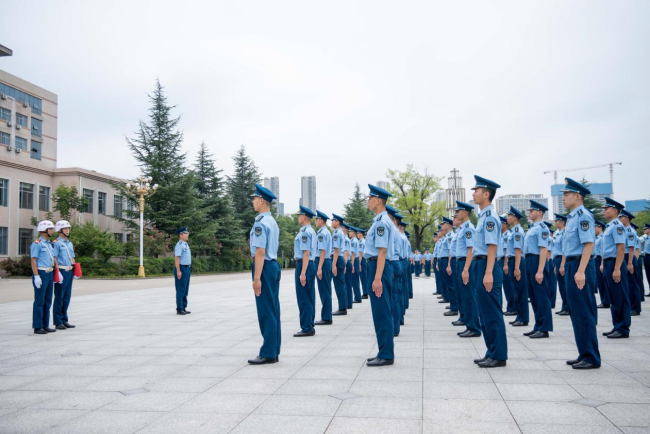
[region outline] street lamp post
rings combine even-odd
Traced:
[[[141,175],[135,182],[133,186],[129,182],[126,186],[127,189],[139,194],[140,228],[140,242],[139,251],[140,263],[138,273],[138,277],[145,278],[145,271],[143,263],[143,218],[145,199],[145,195],[149,196],[155,193],[158,187],[158,184],[151,185],[152,178]]]

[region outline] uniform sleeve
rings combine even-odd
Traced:
[[[40,249],[40,244],[36,243],[32,243],[30,247],[30,257],[33,258],[38,258]]]
[[[325,250],[326,248],[326,242],[325,235],[323,234],[317,234],[317,250]]]
[[[181,243],[177,243],[174,250],[174,254],[176,257],[180,257],[182,254],[182,247]]]
[[[382,222],[378,222],[376,225],[374,230],[375,234],[375,248],[388,248],[389,236],[389,228]]]
[[[613,228],[612,233],[612,234],[615,244],[626,244],[625,231],[623,226],[619,224]]]
[[[74,258],[75,258],[74,244],[70,243],[69,248],[69,252],[71,257]]]
[[[578,231],[580,242],[583,244],[593,242],[595,241],[595,231],[594,222],[593,218],[590,213],[585,212],[580,216],[579,223],[579,227]]]
[[[485,223],[485,228],[484,232],[485,236],[485,245],[499,245],[499,241],[500,233],[498,229],[500,226],[500,220],[498,223],[494,217],[486,219]]]
[[[548,229],[546,228],[540,227],[540,229],[538,233],[538,247],[542,248],[548,248],[549,242],[550,233]]]
[[[266,228],[258,222],[253,226],[253,232],[251,236],[251,246],[258,248],[266,248],[268,235]]]
[[[627,230],[627,239],[626,248],[633,247],[635,247],[635,236],[636,236],[632,230],[628,227]]]
[[[517,231],[512,234],[513,238],[514,237],[513,241],[513,245],[514,249],[519,249],[523,251],[524,236],[521,232]]]
[[[310,249],[309,234],[305,231],[301,230],[299,234],[299,247],[301,251],[309,251]]]
[[[57,258],[60,251],[60,242],[54,242],[52,245],[53,253],[53,257]]]
[[[469,247],[473,248],[474,246],[475,234],[475,229],[472,227],[467,227],[464,231],[463,236],[465,237],[465,241],[466,247],[471,248]]]
[[[332,249],[336,249],[337,247],[341,252],[341,239],[340,235],[336,232],[334,232],[334,233],[332,236]]]

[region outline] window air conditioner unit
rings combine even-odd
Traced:
[[[12,122],[11,121],[7,121],[7,125],[8,127],[12,127]]]
[[[9,151],[13,151],[13,147],[11,145],[7,145],[6,150]]]
[[[23,103],[24,107],[29,107],[29,103],[27,102],[25,102]]]
[[[20,148],[16,148],[15,152],[17,153],[21,153],[22,151],[22,149]]]
[[[3,100],[6,100],[7,99],[7,95],[5,94],[1,94],[0,98]]]
[[[19,124],[17,124],[16,127],[17,130],[19,130],[23,127]]]

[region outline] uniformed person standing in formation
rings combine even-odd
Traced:
[[[522,212],[511,206],[508,215],[508,222],[512,232],[508,239],[507,253],[508,259],[508,272],[511,276],[511,281],[514,293],[516,318],[510,324],[515,327],[528,326],[529,320],[529,312],[528,301],[529,297],[526,270],[526,262],[524,259],[524,239],[525,235],[522,227],[519,222],[524,216]]]
[[[425,275],[426,279],[429,279],[431,274],[431,260],[432,256],[429,249],[427,247],[423,256],[424,262],[424,267]]]
[[[332,313],[333,316],[347,315],[347,292],[345,280],[346,268],[345,236],[342,229],[344,219],[336,214],[332,214],[332,227],[335,231],[332,235],[332,246],[333,250],[332,267],[333,280],[338,302],[338,310]]]
[[[296,262],[296,266],[294,274],[297,301],[299,309],[299,314],[301,330],[293,335],[295,337],[300,337],[315,336],[314,324],[315,320],[315,288],[316,266],[314,262],[316,257],[317,243],[316,233],[311,226],[311,220],[316,214],[308,208],[301,205],[299,213],[298,221],[301,227],[294,240],[294,259]]]
[[[643,262],[645,270],[646,278],[650,291],[650,224],[646,223],[644,227],[644,234],[645,238],[643,252]],[[650,292],[646,295],[650,296]]]
[[[176,234],[180,237],[174,249],[175,261],[175,268],[174,275],[176,294],[176,309],[178,315],[186,315],[192,313],[186,310],[188,302],[187,297],[188,297],[191,271],[191,251],[187,241],[189,237],[189,233],[186,226],[176,230]]]
[[[73,269],[75,261],[75,256],[74,247],[72,243],[69,239],[71,227],[70,223],[64,219],[56,223],[55,230],[60,235],[53,244],[54,257],[58,265],[59,271],[64,279],[54,284],[53,322],[57,330],[64,330],[70,328],[76,327],[68,322],[68,308],[71,300],[72,284],[77,278],[74,274]]]
[[[357,236],[358,228],[349,225],[350,246],[351,252],[350,260],[351,266],[351,279],[353,295],[353,303],[362,303],[360,285],[359,262],[359,242]]]
[[[636,264],[634,267],[634,272],[639,293],[641,299],[641,303],[645,301],[645,294],[643,282],[643,261],[641,255],[641,247],[642,239],[637,235],[638,226],[631,222],[630,225],[633,230],[635,238],[635,255]]]
[[[364,238],[366,231],[362,229],[358,228],[357,233],[359,253],[359,275],[361,284],[361,288],[362,294],[361,299],[368,299],[367,278],[366,280],[367,273],[366,269],[367,263],[365,258],[363,252],[365,248],[365,238]]]
[[[346,303],[347,309],[353,309],[353,297],[352,276],[351,245],[349,234],[349,229],[350,227],[347,223],[343,223],[342,228],[344,236],[344,249],[345,269],[344,276],[345,274],[346,297]]]
[[[315,325],[332,325],[332,263],[331,259],[332,249],[332,239],[326,223],[330,217],[318,210],[315,222],[318,229],[317,236],[317,243],[316,247],[317,251],[315,262],[317,269],[316,273],[318,290],[322,306],[321,313],[321,320],[315,321]]]
[[[455,285],[453,278],[452,262],[455,262],[454,253],[452,253],[451,248],[452,238],[454,234],[453,229],[453,221],[447,217],[443,217],[442,229],[445,235],[442,241],[442,248],[440,252],[441,257],[440,266],[440,272],[443,278],[443,282],[445,289],[445,295],[447,299],[444,303],[449,302],[449,310],[442,315],[451,316],[458,315],[457,295]]]
[[[501,226],[501,246],[499,258],[499,264],[502,266],[504,274],[503,279],[503,291],[506,301],[506,306],[504,314],[506,316],[512,316],[516,315],[516,301],[512,279],[508,267],[508,254],[507,249],[508,245],[508,241],[512,233],[508,223],[508,219],[506,215],[500,216]]]
[[[252,286],[254,291],[259,325],[263,340],[263,344],[257,357],[247,362],[256,365],[275,363],[279,361],[281,342],[281,334],[279,290],[281,275],[281,268],[277,260],[277,252],[279,244],[279,228],[270,211],[272,201],[278,198],[271,191],[255,183],[256,190],[253,196],[253,207],[258,214],[250,234],[250,249],[253,260],[252,272],[253,280]]]
[[[584,198],[592,192],[577,181],[565,178],[566,187],[563,191],[563,206],[571,212],[567,217],[567,227],[563,240],[562,261],[568,304],[571,308],[571,319],[574,331],[574,335],[579,354],[577,359],[566,361],[574,369],[592,369],[601,367],[601,360],[598,345],[596,326],[597,320],[597,312],[595,296],[596,278],[595,264],[591,254],[594,247],[595,239],[594,219],[592,214],[586,210],[583,203]]]
[[[32,280],[34,291],[33,316],[32,326],[35,334],[44,334],[56,332],[56,329],[49,327],[50,311],[52,304],[54,281],[54,267],[57,266],[54,251],[49,239],[52,235],[54,230],[54,224],[50,221],[45,220],[38,223],[37,230],[39,233],[39,238],[32,243],[30,248],[31,266],[33,275]],[[59,281],[63,282],[63,276],[59,274]]]
[[[442,315],[449,316],[459,315],[459,320],[463,321],[462,304],[462,300],[460,296],[459,279],[458,280],[456,249],[458,232],[457,229],[460,222],[455,214],[452,219],[452,232],[450,240],[450,259],[448,264],[447,271],[449,273],[450,279],[453,285],[456,303],[455,304],[456,308],[452,311],[450,305],[450,310]]]
[[[563,252],[565,229],[567,217],[560,214],[555,214],[555,225],[557,229],[554,238],[552,253],[553,261],[552,266],[553,266],[558,283],[560,295],[562,302],[560,311],[554,313],[561,316],[570,315],[570,310],[569,305],[567,300],[565,280],[566,268]]]
[[[604,237],[603,235],[607,224],[595,219],[595,231],[596,235],[595,248],[594,247],[596,256],[595,261],[597,277],[597,290],[600,296],[601,303],[596,308],[610,308],[610,303],[609,294],[605,285],[603,272],[601,270],[603,262],[603,245]]]
[[[402,241],[402,247],[400,255],[400,260],[404,282],[403,286],[404,290],[402,295],[403,299],[402,306],[402,319],[401,324],[404,325],[404,316],[406,311],[409,307],[410,302],[409,301],[413,296],[412,276],[409,271],[409,265],[408,254],[411,249],[411,245],[405,230],[408,224],[401,215],[401,219],[398,226],[398,235]]]
[[[501,237],[499,232],[500,220],[493,210],[492,202],[500,185],[485,178],[475,175],[476,184],[473,195],[474,202],[481,210],[479,216],[473,250],[475,292],[481,321],[483,335],[487,350],[484,357],[474,360],[480,368],[492,368],[506,366],[507,354],[507,342],[502,307],[502,292],[503,270],[496,263],[497,252],[500,248]]]
[[[544,280],[546,284],[549,296],[549,300],[551,305],[551,309],[555,309],[556,305],[557,291],[557,283],[553,265],[553,258],[552,253],[554,242],[554,235],[553,224],[550,222],[544,221],[544,223],[547,227],[549,231],[549,236],[547,240],[547,259],[544,271]]]
[[[626,237],[625,228],[619,219],[619,213],[624,209],[624,205],[606,196],[603,211],[604,218],[608,221],[603,237],[603,262],[601,266],[607,291],[610,299],[613,327],[611,331],[602,334],[612,339],[629,338],[631,323],[631,308],[626,276],[627,270],[627,264],[625,258]]]
[[[402,244],[401,239],[398,234],[398,226],[396,222],[397,210],[386,204],[386,209],[389,221],[393,225],[391,229],[394,233],[392,250],[394,259],[390,261],[393,272],[393,281],[391,287],[391,310],[393,322],[393,327],[394,337],[398,336],[400,332],[400,326],[402,322],[403,302],[402,273],[401,263],[398,261],[401,254]]]
[[[416,248],[413,259],[415,268],[415,278],[419,278],[422,271],[422,255],[421,255],[419,250],[417,249]]]
[[[628,288],[628,292],[631,305],[631,316],[638,316],[641,312],[641,295],[634,272],[634,268],[638,267],[638,262],[635,255],[636,239],[636,234],[631,227],[630,224],[634,216],[623,208],[618,218],[625,228],[626,244],[626,252],[627,270],[626,277]]]
[[[392,365],[394,361],[394,333],[391,312],[391,295],[393,279],[393,268],[391,261],[395,260],[393,249],[395,233],[394,227],[388,218],[386,210],[386,203],[391,194],[385,190],[369,184],[370,192],[368,198],[368,207],[375,215],[372,226],[368,231],[364,254],[368,262],[368,278],[369,292],[373,321],[378,344],[378,355],[374,358],[370,358],[367,362],[367,366],[379,366]]]
[[[531,222],[525,238],[524,247],[525,251],[526,271],[528,281],[529,295],[535,318],[535,324],[532,331],[523,334],[534,339],[549,337],[549,332],[553,331],[553,326],[548,286],[545,281],[544,271],[547,263],[548,240],[550,236],[550,232],[543,220],[544,213],[549,209],[537,201],[530,200],[529,218]]]
[[[455,326],[465,326],[465,330],[458,333],[458,336],[465,338],[480,337],[481,333],[480,316],[476,300],[473,255],[475,236],[475,229],[469,218],[473,209],[472,205],[457,200],[456,217],[458,221],[458,231],[455,256],[456,256],[457,294],[459,301],[459,306],[462,306],[462,317],[451,323]]]

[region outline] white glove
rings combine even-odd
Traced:
[[[59,283],[63,283],[63,279],[64,280],[62,275],[59,271],[58,273]]]
[[[79,279],[79,276],[73,276],[74,281],[75,280]]]
[[[42,280],[40,276],[34,276],[34,285],[36,286],[39,290],[42,285]]]

